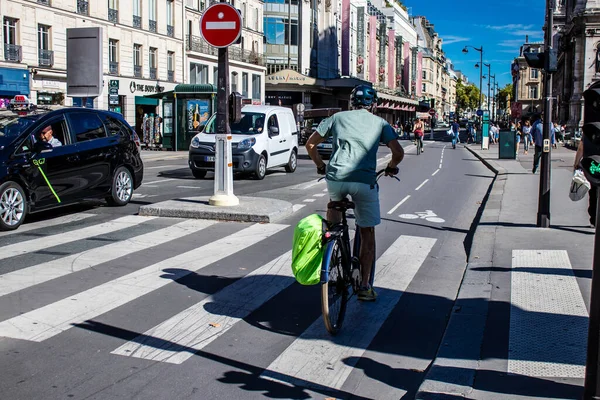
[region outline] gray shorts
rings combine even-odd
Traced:
[[[355,210],[356,224],[363,228],[372,227],[380,224],[381,220],[380,215],[380,206],[378,193],[379,191],[378,185],[372,186],[364,183],[352,182],[341,182],[327,180],[329,196],[332,201],[340,201],[349,195],[355,204]]]

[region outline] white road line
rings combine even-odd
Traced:
[[[294,204],[292,207],[292,212],[294,213],[305,207],[307,205],[301,204]]]
[[[168,165],[149,167],[144,167],[144,170],[160,169],[176,167],[185,168],[187,168],[187,166],[183,164],[181,165]]]
[[[113,354],[176,364],[181,364],[209,344],[224,334],[236,323],[246,317],[295,281],[290,267],[291,261],[291,250],[283,255],[266,264],[211,296],[172,317],[111,352]]]
[[[146,182],[142,184],[144,185],[150,185],[159,183],[163,183],[164,182],[176,180],[175,178],[167,178],[169,179],[164,179],[150,182]]]
[[[588,315],[577,280],[574,275],[567,251],[563,250],[513,250],[512,255],[511,290],[511,309],[510,316],[508,372],[525,376],[571,378],[584,378],[586,359]]]
[[[441,169],[442,167],[442,163],[440,163],[438,169]]]
[[[410,236],[400,236],[377,261],[376,286],[378,297],[376,303],[361,303],[352,298],[348,304],[343,328],[333,341],[330,334],[325,330],[322,318],[319,318],[270,365],[261,376],[268,379],[294,384],[302,382],[302,386],[310,385],[325,386],[332,389],[340,389],[367,348],[395,306],[434,246],[436,239]]]
[[[160,186],[153,185],[149,185],[143,184],[144,188],[157,188]]]
[[[79,214],[73,214],[46,220],[32,223],[28,223],[23,225],[16,230],[3,232],[0,232],[0,237],[31,231],[69,223],[74,222],[78,222],[91,217],[95,216],[96,214],[77,213]],[[2,251],[0,248],[0,255]]]
[[[236,233],[187,252],[136,271],[127,275],[72,296],[7,320],[0,322],[0,336],[39,342],[43,341],[71,328],[75,324],[82,323],[114,309],[190,274],[253,245],[284,229],[288,225],[268,224],[255,224]]]
[[[431,175],[434,176],[439,172],[441,168],[439,168]]]
[[[190,189],[201,189],[201,187],[195,186],[176,186],[177,188]]]
[[[325,182],[325,180],[323,180],[321,181],[311,182],[307,184],[300,187],[298,188],[301,190],[305,190],[321,184],[324,184]]]
[[[314,197],[323,197],[327,194],[325,193],[316,193],[318,194],[313,194]]]
[[[427,179],[415,189],[417,191],[421,189],[429,180],[430,179]]]
[[[161,229],[125,240],[51,261],[5,274],[0,276],[0,297],[60,277],[96,266],[136,252],[148,249],[194,233],[212,225],[217,221],[197,220],[187,220],[169,227]]]
[[[323,192],[328,192],[328,189],[324,189]]]
[[[50,248],[56,246],[105,234],[132,227],[151,220],[158,217],[126,216],[108,222],[54,235],[34,239],[0,247],[0,259],[4,259]]]
[[[305,199],[302,201],[309,203],[315,202],[316,200],[317,199],[307,198],[309,199]]]
[[[402,200],[388,212],[388,214],[392,214],[405,202],[412,196],[408,195]]]

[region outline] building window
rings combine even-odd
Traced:
[[[148,0],[148,5],[149,11],[148,9],[149,21],[149,31],[153,32],[157,32],[156,25],[156,0]]]
[[[254,30],[256,31],[260,31],[259,26],[259,9],[257,8],[255,9],[254,10]]]
[[[261,99],[261,76],[253,73],[252,78],[252,98],[257,100]]]
[[[89,15],[89,5],[87,0],[77,0],[77,13],[84,15]]]
[[[290,44],[294,46],[298,46],[298,28],[297,19],[292,19],[290,25],[287,18],[279,17],[264,17],[264,23],[266,42],[268,44],[273,44],[286,45]],[[291,30],[291,36],[290,33],[290,28]]]
[[[422,73],[422,77],[423,79],[427,79],[427,75],[425,70],[423,70]]]
[[[426,92],[426,85],[424,82],[422,85],[422,91],[423,93]]]
[[[530,73],[531,79],[538,79],[539,75],[539,70],[537,69],[531,69],[531,75]]]
[[[243,3],[242,6],[242,25],[243,27],[247,27],[246,15],[247,13],[247,3]]]
[[[118,21],[118,0],[108,0],[108,19],[110,22],[117,23]]]
[[[157,48],[153,48],[151,46],[149,49],[149,65],[150,79],[157,79]]]
[[[168,81],[170,82],[174,82],[175,80],[175,53],[171,51],[169,51],[167,57],[167,61]]]
[[[138,77],[142,77],[142,45],[138,44],[134,44],[133,56],[134,66],[134,76],[140,78]]]
[[[53,66],[53,52],[50,48],[50,26],[39,24],[38,27],[38,53],[39,65],[49,67]]]
[[[113,39],[109,39],[109,74],[117,75],[119,71],[119,59],[118,57],[119,53],[118,49],[119,43],[118,45],[118,40]]]
[[[174,2],[173,0],[167,0],[167,35],[171,37],[174,37]]]
[[[21,62],[22,58],[22,50],[21,46],[17,44],[18,42],[17,33],[18,29],[18,24],[19,20],[13,18],[5,17],[3,21],[4,41],[4,58],[6,61],[17,62]]]
[[[538,99],[538,86],[536,85],[534,86],[530,86],[529,89],[529,99]]]
[[[238,92],[238,73],[236,72],[232,72],[231,75],[231,83],[230,81],[231,88],[231,92]]]
[[[218,67],[214,66],[213,69],[213,82],[215,86],[218,86]]]
[[[141,0],[132,0],[133,4],[133,27],[140,29],[141,29],[142,25],[141,20],[141,3],[140,5]]]
[[[190,63],[190,84],[208,84],[208,66],[202,64]]]
[[[249,81],[248,77],[248,73],[244,72],[242,74],[242,96],[246,98],[248,97],[248,81]]]

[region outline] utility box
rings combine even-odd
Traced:
[[[512,131],[500,131],[498,144],[499,148],[499,159],[516,159],[516,132]]]

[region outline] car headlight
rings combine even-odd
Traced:
[[[256,139],[254,138],[249,138],[243,140],[238,143],[237,148],[242,150],[246,149],[250,149],[256,142]]]
[[[200,140],[196,136],[192,139],[191,144],[191,146],[194,148],[198,148],[200,145]]]

